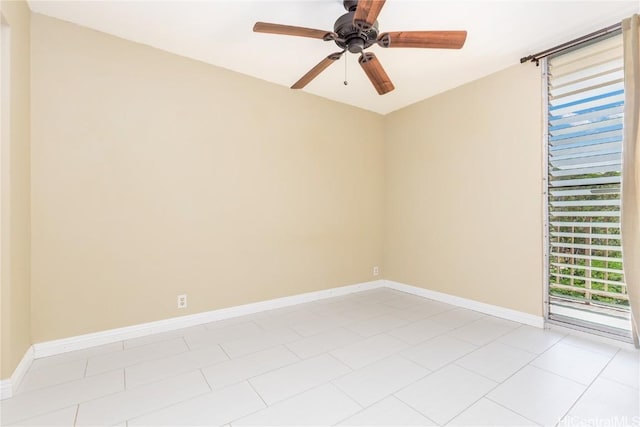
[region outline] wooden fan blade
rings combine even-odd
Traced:
[[[369,30],[374,24],[386,0],[358,0],[357,7],[354,16],[353,23],[355,27],[364,30]]]
[[[294,89],[302,89],[322,72],[337,60],[341,57],[344,52],[332,53],[315,66],[301,78],[290,88]]]
[[[253,28],[253,32],[287,35],[320,39],[331,36],[332,32],[328,31],[294,26],[275,24],[272,23],[256,22]]]
[[[389,32],[381,34],[378,39],[378,44],[383,47],[388,48],[404,47],[409,48],[431,48],[458,49],[462,48],[466,39],[467,31],[404,31],[402,32]]]
[[[361,55],[358,61],[365,72],[378,93],[382,95],[394,90],[394,86],[389,77],[384,70],[374,53],[366,52]]]

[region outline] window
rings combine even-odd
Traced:
[[[620,229],[620,208],[624,94],[622,37],[620,33],[548,58],[546,62],[547,91],[547,225],[548,319],[622,337],[630,337],[629,302],[622,272]]]

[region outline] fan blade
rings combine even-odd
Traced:
[[[287,35],[320,39],[332,38],[333,33],[329,31],[293,26],[283,25],[270,23],[258,22],[253,27],[253,32]]]
[[[322,72],[342,56],[345,51],[333,53],[328,56],[315,66],[294,84],[291,88],[294,89],[302,89]]]
[[[382,95],[394,90],[394,86],[389,77],[384,70],[374,53],[366,52],[361,55],[358,61],[365,72],[378,93]]]
[[[404,47],[409,48],[431,48],[458,49],[462,48],[466,39],[467,31],[404,31],[402,32],[389,32],[381,34],[378,39],[378,44],[383,47],[388,48]]]
[[[353,24],[356,28],[363,30],[369,30],[374,24],[386,0],[359,0],[357,3],[357,7],[354,15]]]

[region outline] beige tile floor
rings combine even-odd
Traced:
[[[286,308],[35,360],[13,398],[0,402],[2,425],[126,426],[157,425],[378,425],[524,426],[535,425],[587,426],[640,425],[639,380],[639,352],[556,331],[542,330],[388,289],[378,289]]]

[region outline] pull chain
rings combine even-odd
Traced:
[[[344,82],[343,82],[346,87],[348,85],[347,76],[347,56],[349,55],[344,55],[345,61],[344,59],[345,65],[345,78]]]

